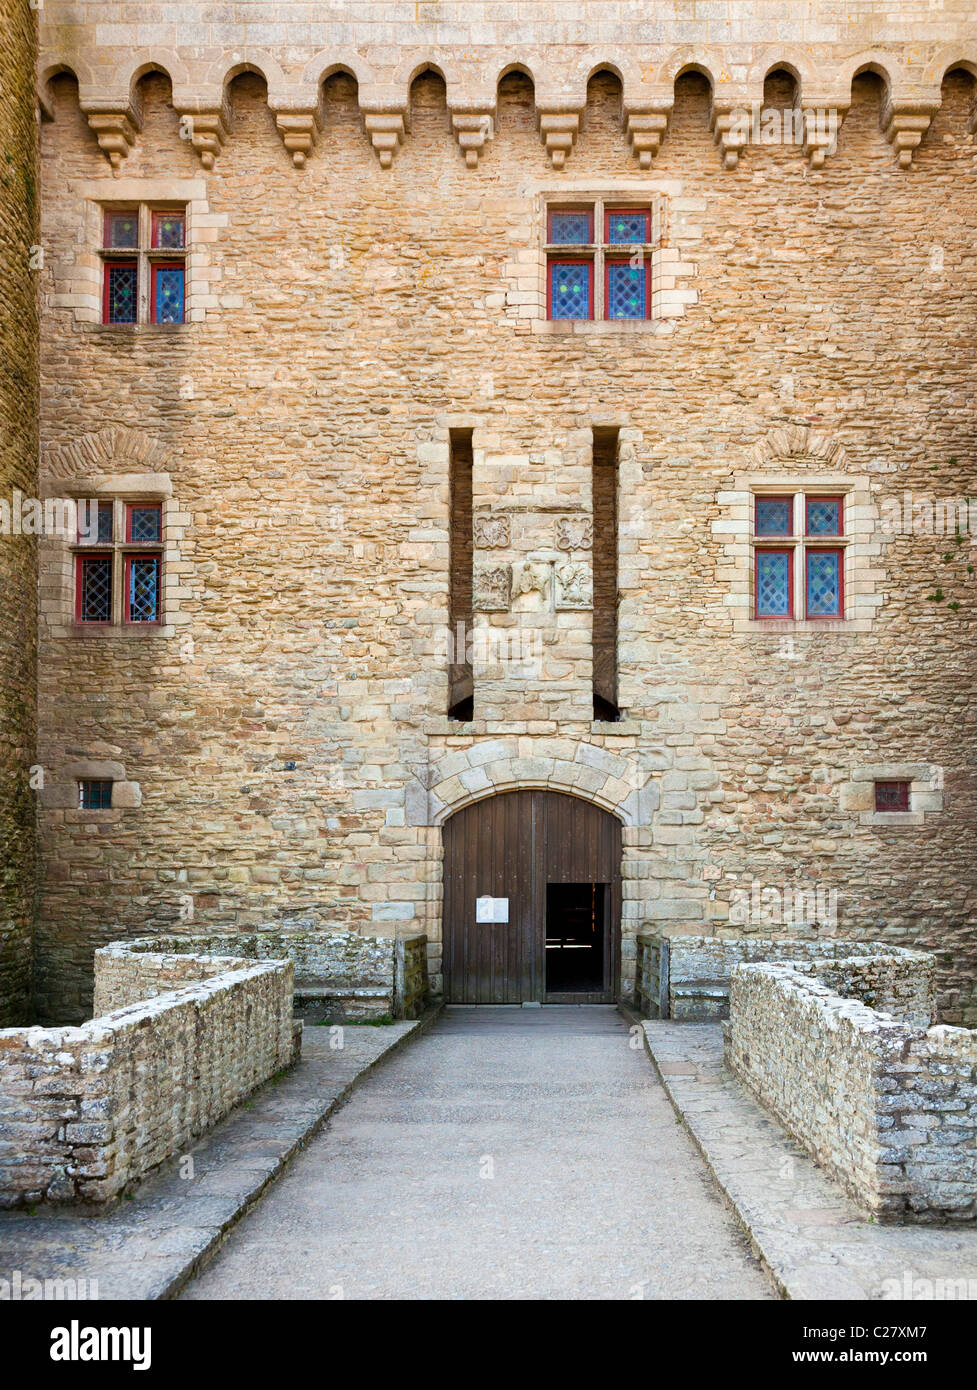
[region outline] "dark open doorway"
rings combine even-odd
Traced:
[[[603,991],[605,983],[605,885],[601,883],[548,883],[547,888],[545,962],[545,988],[547,996],[570,994],[588,994]]]

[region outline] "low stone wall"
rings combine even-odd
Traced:
[[[292,1020],[293,966],[283,959],[258,963],[236,955],[216,961],[202,956],[139,952],[117,943],[95,953],[96,998],[110,1011],[79,1027],[7,1029],[0,1031],[0,1206],[56,1201],[108,1202],[165,1159],[183,1149],[268,1078],[297,1059],[301,1035]]]
[[[826,938],[820,940],[791,937],[776,939],[727,939],[698,936],[663,936],[646,932],[637,937],[635,1005],[643,1017],[702,1022],[728,1018],[730,973],[735,965],[748,962],[820,961],[866,955],[892,957],[919,954],[877,942],[855,942]],[[926,957],[930,979],[936,965]],[[869,1001],[873,1006],[886,1007],[884,1002]]]
[[[412,1019],[422,1013],[428,998],[427,943],[423,933],[391,937],[362,936],[348,931],[326,931],[312,922],[260,927],[246,932],[226,931],[140,938],[107,949],[140,952],[209,955],[233,954],[251,960],[286,959],[293,963],[295,980],[294,1005],[296,1015],[310,1021],[328,1018],[338,1021],[387,1017]]]
[[[730,1023],[725,1025],[725,1061],[803,1146],[866,1210],[882,1220],[974,1221],[977,1208],[977,1032],[944,1026],[927,1027],[933,996],[933,961],[921,953],[904,952],[877,957],[780,964],[742,964],[732,972]],[[885,1002],[885,1012],[872,1007],[868,1001]]]

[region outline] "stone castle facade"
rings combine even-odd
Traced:
[[[192,5],[102,7],[46,0],[39,14],[38,128],[31,93],[35,11],[5,0],[0,99],[10,143],[0,200],[4,494],[101,501],[114,523],[94,545],[114,579],[102,622],[79,621],[82,546],[74,534],[0,537],[4,751],[2,996],[7,1022],[24,1021],[31,973],[36,1016],[58,1023],[89,1014],[94,949],[121,936],[241,928],[300,911],[356,932],[426,932],[434,989],[441,967],[442,827],[454,811],[497,792],[540,787],[589,799],[622,822],[620,989],[631,991],[638,933],[838,935],[935,951],[942,1018],[977,1024],[974,669],[977,593],[966,502],[976,489],[977,27],[969,3],[670,4],[649,18],[640,4],[383,3]],[[130,621],[130,512],[159,507],[157,622]],[[613,318],[610,214],[641,216],[642,317]],[[108,265],[132,264],[136,322],[106,322]],[[154,323],[157,267],[182,269],[182,323]],[[589,316],[554,317],[554,266],[587,288]],[[154,258],[153,213],[185,216],[185,247]],[[589,218],[587,240],[558,249],[552,215],[568,208]],[[125,255],[103,241],[108,213],[130,212],[140,225]],[[781,617],[756,590],[761,568],[789,588]],[[834,907],[794,921],[783,902],[804,891]],[[837,505],[827,532],[808,532],[810,498]],[[80,785],[108,782],[110,807],[79,805]],[[833,599],[810,586],[820,564],[837,565]],[[788,506],[764,532],[757,499]],[[34,751],[34,564],[39,580]],[[878,785],[901,789],[880,811]]]

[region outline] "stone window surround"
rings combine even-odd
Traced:
[[[521,190],[529,205],[526,224],[513,237],[514,246],[502,271],[508,287],[498,301],[509,318],[517,323],[517,330],[545,336],[642,334],[647,340],[671,334],[689,306],[698,302],[699,293],[684,283],[698,274],[698,266],[688,256],[693,244],[702,238],[701,228],[689,220],[705,212],[706,199],[685,197],[680,179],[619,179],[600,185],[591,180],[561,180],[559,184],[529,184]],[[639,320],[551,320],[547,318],[547,213],[552,204],[593,203],[596,216],[603,215],[598,205],[643,206],[653,209],[653,237],[657,244],[651,254],[651,318]],[[488,297],[489,308],[496,302],[493,296]]]
[[[39,556],[39,569],[47,593],[42,598],[42,613],[47,600],[49,631],[53,637],[93,639],[174,637],[179,623],[182,569],[180,544],[191,518],[180,511],[172,495],[172,480],[167,472],[98,474],[69,480],[53,480],[44,491],[52,495],[114,502],[115,510],[115,539],[112,544],[80,543],[73,539],[42,537]],[[160,619],[156,624],[122,622],[122,555],[144,551],[161,554],[160,595]],[[110,551],[114,554],[113,587],[113,619],[111,624],[91,624],[78,622],[75,617],[76,555]],[[131,545],[125,541],[122,523],[126,503],[158,503],[162,510],[162,540],[151,544]]]
[[[857,813],[860,825],[892,829],[922,827],[927,817],[943,812],[944,768],[932,763],[887,762],[852,767],[849,781],[840,785],[841,810]],[[909,812],[880,812],[875,810],[875,783],[881,781],[909,781]]]
[[[654,318],[652,294],[647,295],[650,313],[640,319],[608,320],[605,287],[606,265],[615,258],[625,259],[639,249],[646,275],[653,283],[655,266],[654,253],[661,243],[661,230],[666,211],[664,198],[658,193],[641,198],[633,196],[624,201],[598,195],[592,199],[576,198],[572,206],[576,208],[588,208],[592,222],[593,239],[588,243],[551,243],[548,238],[551,214],[566,205],[560,198],[547,194],[544,198],[542,235],[547,278],[552,263],[572,259],[585,260],[591,267],[591,322],[648,323]],[[606,239],[605,228],[606,216],[611,208],[626,208],[649,215],[649,241],[615,246]],[[581,323],[585,320],[549,319],[550,322]]]
[[[101,332],[117,334],[174,333],[206,320],[207,313],[221,307],[223,301],[213,292],[223,273],[213,260],[212,249],[220,228],[228,225],[228,215],[210,212],[205,179],[166,179],[125,177],[70,181],[65,198],[80,200],[85,206],[85,234],[83,247],[74,251],[73,261],[65,260],[54,269],[54,289],[50,299],[51,307],[72,309],[74,321]],[[186,243],[185,322],[178,325],[158,325],[142,321],[136,324],[104,324],[103,319],[104,215],[110,208],[136,206],[178,206],[186,208]],[[232,296],[222,307],[240,307]],[[140,286],[140,296],[148,292],[148,286]]]
[[[113,823],[119,819],[117,811],[141,807],[142,801],[141,784],[127,778],[124,765],[118,761],[106,759],[83,759],[64,764],[53,778],[47,780],[40,792],[41,803],[45,808],[76,812],[77,816],[87,822],[91,820]],[[111,807],[98,809],[86,809],[79,806],[79,782],[87,779],[112,781]]]
[[[724,515],[712,525],[713,534],[724,539],[724,557],[731,574],[725,605],[731,610],[734,632],[756,634],[814,633],[823,631],[846,635],[870,631],[882,596],[876,592],[876,584],[884,575],[873,567],[873,559],[881,554],[881,543],[876,530],[876,509],[872,500],[869,476],[818,471],[813,464],[802,471],[793,458],[788,472],[767,470],[735,473],[732,490],[719,492],[716,499]],[[809,618],[757,619],[754,615],[754,496],[798,494],[842,495],[844,508],[844,535],[822,539],[823,543],[844,551],[844,618]],[[795,565],[802,564],[803,536],[784,538],[797,549]],[[795,575],[795,595],[800,580]]]

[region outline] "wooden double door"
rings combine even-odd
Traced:
[[[448,1002],[492,1004],[614,1002],[619,985],[621,826],[615,816],[579,798],[551,791],[527,790],[499,794],[462,809],[445,822],[443,928],[445,995]]]

